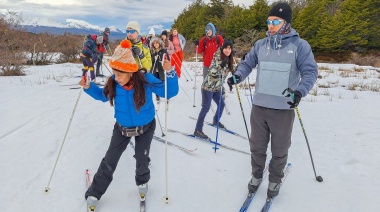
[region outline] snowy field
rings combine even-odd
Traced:
[[[26,67],[26,77],[0,77],[0,212],[32,211],[37,212],[86,212],[84,196],[86,190],[84,170],[89,169],[94,175],[108,147],[114,123],[113,110],[109,104],[96,101],[78,89],[73,89],[80,79],[82,64],[59,64],[44,66]],[[274,212],[352,212],[362,211],[373,212],[379,211],[380,203],[378,199],[380,184],[380,109],[380,70],[372,67],[361,67],[350,64],[319,64],[320,76],[314,89],[300,103],[299,110],[311,147],[317,174],[325,178],[321,184],[315,179],[303,131],[296,116],[289,159],[293,166],[271,209]],[[147,195],[147,211],[152,212],[201,212],[205,211],[226,212],[238,211],[247,193],[247,183],[250,178],[251,167],[249,155],[221,148],[215,152],[212,145],[175,133],[167,133],[168,141],[196,151],[191,155],[171,146],[167,147],[167,167],[165,163],[165,144],[153,139],[151,149],[151,178]],[[162,126],[193,134],[196,122],[188,117],[197,117],[201,107],[201,97],[200,92],[201,76],[195,78],[193,70],[200,70],[201,64],[184,62],[184,70],[190,74],[180,78],[180,93],[170,100],[166,121],[163,100],[159,106],[158,115]],[[133,149],[128,147],[121,158],[112,183],[98,205],[97,212],[138,211],[139,205],[138,191],[134,179],[135,164]],[[220,121],[229,129],[247,137],[246,129],[235,88],[232,93],[227,93],[226,104],[230,114],[224,113]],[[249,153],[248,141],[220,130],[218,142]],[[259,211],[265,200],[268,178],[266,178],[259,190],[248,211]],[[240,88],[240,96],[248,126],[251,106],[249,91]],[[79,100],[54,173],[49,185],[50,193],[44,191],[47,186],[73,112],[75,103]],[[216,128],[205,125],[204,132],[215,141]],[[161,199],[168,194],[170,203],[166,205]],[[211,122],[213,114],[211,109],[205,120]],[[162,132],[158,123],[155,135],[161,136]],[[255,70],[250,76],[251,84],[255,79]],[[104,68],[103,72],[108,75],[108,71]],[[166,166],[168,175],[166,184]],[[194,100],[194,84],[196,87]]]

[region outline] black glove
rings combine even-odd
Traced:
[[[195,40],[192,42],[196,45],[194,46],[198,46],[199,45],[199,41],[197,40]]]
[[[233,76],[227,79],[227,83],[230,88],[230,92],[232,89],[232,85],[240,83],[241,79],[242,78],[238,75],[233,74]],[[235,77],[235,81],[234,79]]]
[[[288,93],[290,94],[286,95],[286,97],[291,97],[293,101],[294,102],[289,101],[286,103],[290,105],[290,108],[294,108],[298,106],[301,100],[302,96],[302,94],[298,91],[297,90],[292,93]]]
[[[247,54],[246,52],[242,57],[241,60],[245,60],[245,58]]]
[[[228,59],[225,60],[224,60],[220,63],[220,67],[223,68],[227,65],[228,61]]]
[[[131,50],[132,50],[133,56],[134,57],[139,57],[141,59],[145,57],[145,56],[144,54],[138,46],[133,46]]]

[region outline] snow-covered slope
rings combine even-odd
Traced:
[[[85,211],[85,169],[90,169],[93,176],[108,147],[114,123],[113,109],[109,104],[96,101],[78,89],[68,89],[77,86],[81,72],[82,64],[57,64],[57,65],[26,67],[27,77],[0,77],[0,208],[0,212],[34,211],[39,212]],[[293,167],[272,207],[271,212],[335,212],[378,211],[380,204],[378,197],[380,170],[380,131],[379,92],[359,91],[360,85],[379,85],[379,74],[372,68],[343,77],[339,68],[354,70],[355,65],[331,64],[318,64],[330,70],[321,70],[318,84],[326,86],[317,90],[318,96],[309,95],[301,101],[299,108],[312,151],[317,173],[325,179],[321,184],[315,181],[306,142],[296,116],[289,159]],[[153,140],[151,148],[151,177],[147,199],[147,210],[154,212],[196,212],[200,211],[223,212],[238,211],[245,198],[251,170],[250,156],[221,148],[215,153],[212,145],[174,133],[167,133],[167,140],[188,148],[198,148],[194,153],[188,154],[171,146],[167,147],[168,160],[167,167],[165,161],[165,144]],[[192,133],[197,123],[188,116],[197,116],[201,108],[201,97],[200,93],[201,75],[195,79],[193,70],[201,71],[201,64],[184,62],[184,73],[180,80],[180,93],[171,99],[166,121],[163,100],[157,113],[161,126]],[[114,175],[114,180],[99,203],[98,212],[137,211],[139,206],[137,188],[134,181],[135,165],[132,148],[128,147],[122,156]],[[245,127],[235,89],[233,93],[227,93],[226,103],[231,115],[224,113],[220,121],[228,128],[246,136]],[[219,130],[218,142],[240,150],[249,151],[248,141]],[[248,211],[258,211],[265,200],[268,181],[266,177]],[[250,101],[249,91],[240,89],[241,102],[249,127]],[[45,195],[44,190],[48,183],[73,112],[73,118],[50,185],[51,191]],[[216,128],[204,125],[204,132],[215,140]],[[165,204],[161,199],[167,194],[170,198],[170,204]],[[358,84],[357,90],[348,90],[346,85]],[[205,120],[211,121],[214,113],[210,110]],[[185,81],[186,70],[194,80]],[[156,136],[163,135],[157,123]],[[166,167],[168,171],[168,183],[166,188]],[[250,77],[252,81],[255,77],[255,70]],[[73,107],[79,98],[75,112]],[[103,73],[109,74],[104,66]],[[194,84],[196,88],[194,98]]]

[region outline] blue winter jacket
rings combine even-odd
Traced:
[[[145,85],[146,97],[146,103],[141,107],[139,112],[136,110],[133,99],[134,89],[128,90],[124,89],[120,84],[116,83],[116,95],[114,101],[114,109],[115,113],[114,116],[116,120],[121,126],[126,127],[134,127],[141,126],[145,125],[149,123],[154,119],[155,115],[155,110],[152,98],[152,93],[154,93],[161,97],[165,97],[165,86],[163,82],[155,77],[149,73],[145,73],[145,79],[147,80],[148,84]],[[173,71],[168,74],[167,81],[167,98],[175,97],[178,93],[179,88],[178,83],[178,77]],[[84,89],[85,92],[95,99],[103,102],[107,102],[108,98],[103,94],[103,88],[98,87],[95,83],[91,82],[89,89]],[[114,75],[112,77],[114,80]]]
[[[316,63],[310,46],[305,40],[301,39],[293,28],[288,34],[270,36],[267,32],[267,37],[257,41],[245,58],[238,67],[234,74],[239,75],[242,81],[251,73],[253,69],[257,67],[257,73],[255,89],[255,93],[253,99],[253,104],[264,107],[276,109],[290,109],[287,103],[290,99],[285,97],[282,93],[285,89],[290,88],[295,91],[298,90],[304,98],[312,88],[317,79],[318,71],[317,63]]]

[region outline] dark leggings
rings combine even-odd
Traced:
[[[93,182],[85,194],[86,200],[88,196],[93,196],[100,199],[105,192],[112,181],[113,177],[113,174],[116,169],[119,160],[122,154],[127,147],[132,137],[127,137],[123,136],[117,123],[116,123],[113,130],[113,133],[110,144],[105,156],[102,160],[99,167],[97,172],[94,176]],[[134,157],[136,160],[135,180],[137,185],[140,185],[148,182],[150,178],[150,174],[149,165],[150,160],[149,156],[150,148],[151,143],[156,126],[155,119],[148,124],[146,129],[143,134],[135,137],[135,153]]]

